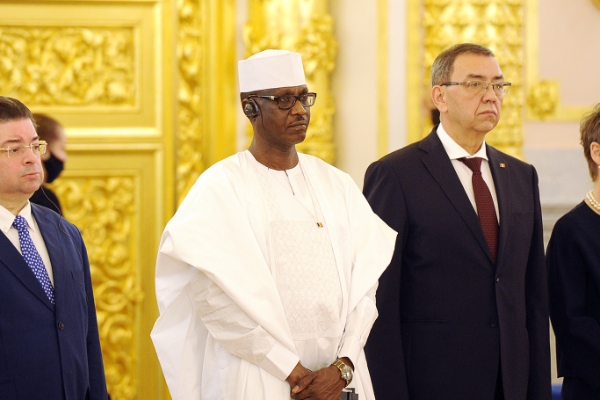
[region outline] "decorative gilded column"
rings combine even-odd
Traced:
[[[206,132],[203,126],[206,84],[203,69],[207,64],[207,48],[204,35],[207,23],[205,15],[201,12],[207,1],[187,0],[178,0],[176,4],[177,28],[177,41],[176,48],[178,75],[177,101],[178,99],[176,139],[176,170],[175,168],[177,204],[181,203],[199,176],[206,168],[205,152]]]
[[[523,18],[523,0],[423,0],[424,10],[423,18],[424,36],[424,67],[427,72],[424,84],[430,89],[430,70],[434,59],[443,50],[457,43],[472,42],[488,47],[494,52],[506,80],[512,82],[503,104],[500,124],[486,136],[486,142],[514,156],[521,157],[523,140],[523,120],[522,116],[524,107],[523,76],[524,43],[522,38]],[[427,91],[424,95],[429,96]]]
[[[176,24],[177,103],[175,154],[175,171],[177,204],[180,204],[201,173],[211,165],[235,152],[235,111],[240,105],[236,91],[235,46],[235,0],[175,0]]]
[[[333,20],[329,13],[327,0],[249,0],[249,19],[244,30],[244,41],[247,50],[246,57],[267,49],[284,49],[301,53],[309,90],[318,93],[317,101],[311,110],[311,120],[305,141],[297,146],[299,151],[317,156],[330,163],[335,162],[335,151],[333,140],[332,120],[335,109],[331,91],[331,74],[335,67],[335,59],[337,51],[337,43],[333,35]]]

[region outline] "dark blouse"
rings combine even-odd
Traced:
[[[584,390],[585,394],[581,391],[577,398],[600,398],[600,372],[600,215],[594,212],[586,203],[582,202],[556,222],[547,250],[547,259],[549,286],[550,314],[556,338],[558,370],[559,376],[570,377],[576,379],[565,379],[563,386],[563,396],[567,385],[577,381],[575,391]]]

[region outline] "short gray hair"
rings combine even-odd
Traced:
[[[431,70],[431,75],[432,87],[448,81],[453,73],[454,63],[457,57],[462,54],[469,53],[490,57],[494,57],[493,51],[481,45],[470,43],[461,43],[453,46],[441,52],[434,61]]]

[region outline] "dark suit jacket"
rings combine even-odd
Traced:
[[[87,253],[81,236],[77,228],[49,209],[31,203],[33,215],[39,226],[51,260],[54,278],[56,305],[52,305],[35,276],[18,251],[4,234],[0,232],[0,400],[31,400],[44,399],[61,400],[106,399],[107,395]]]
[[[500,219],[498,258],[495,266],[476,213],[436,133],[436,126],[431,134],[421,141],[389,154],[369,167],[366,174],[364,192],[374,211],[398,233],[394,257],[380,281],[377,297],[379,316],[371,332],[365,349],[377,400],[476,400],[493,399],[500,364],[506,400],[545,400],[551,398],[547,290],[544,262],[541,215],[536,172],[534,167],[487,146],[487,152],[498,198]]]

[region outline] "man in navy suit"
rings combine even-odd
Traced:
[[[29,199],[43,181],[43,171],[39,155],[45,151],[45,144],[39,140],[30,110],[18,100],[0,96],[0,230],[0,345],[0,400],[107,400],[107,394],[89,266],[85,245],[77,228],[49,209],[29,203]]]
[[[534,168],[487,145],[484,136],[497,125],[508,85],[493,54],[488,48],[473,44],[460,44],[446,50],[437,57],[432,68],[432,99],[440,113],[440,122],[425,139],[392,153],[371,165],[366,172],[364,192],[374,210],[398,235],[393,260],[381,278],[377,296],[378,316],[365,349],[377,400],[414,400],[546,400],[551,398],[547,293],[537,173]]]

